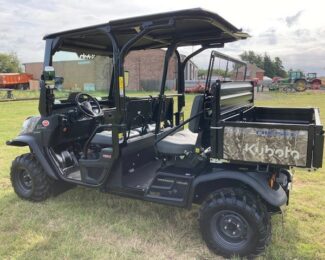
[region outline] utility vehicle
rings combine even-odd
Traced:
[[[43,77],[41,83],[39,106],[40,116],[28,118],[24,123],[21,134],[6,144],[13,146],[29,146],[30,153],[19,156],[13,162],[11,170],[12,186],[19,197],[33,201],[42,201],[48,198],[57,183],[67,183],[96,188],[102,191],[147,201],[160,203],[189,209],[194,204],[202,205],[199,214],[199,224],[203,238],[210,249],[219,255],[228,256],[252,256],[263,252],[270,239],[271,229],[270,214],[279,212],[288,202],[292,178],[291,167],[318,168],[322,166],[323,132],[318,109],[310,108],[278,108],[254,106],[254,96],[253,85],[248,81],[211,81],[215,58],[221,55],[213,50],[210,60],[207,79],[204,93],[194,96],[190,117],[184,121],[185,96],[184,91],[184,67],[192,57],[209,48],[221,48],[227,43],[245,39],[249,36],[215,13],[199,9],[184,10],[113,21],[104,24],[52,34],[45,36],[46,42]],[[54,84],[55,74],[53,56],[60,51],[70,52],[102,62],[107,56],[112,59],[113,69],[103,65],[104,76],[111,74],[106,96],[100,99],[83,92],[73,92],[65,99],[58,101],[55,97]],[[124,65],[126,55],[133,50],[166,48],[159,96],[131,97],[126,96]],[[176,94],[168,94],[165,90],[169,60],[176,54],[177,66]],[[182,60],[178,48],[193,45],[202,46]],[[88,72],[83,69],[86,62],[76,61],[80,65],[76,75],[81,78]],[[224,55],[225,60],[245,65],[240,61]],[[64,85],[69,84],[69,79],[65,76]]]

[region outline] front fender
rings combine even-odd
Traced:
[[[44,155],[43,149],[39,146],[35,138],[35,137],[28,135],[19,135],[19,136],[12,140],[6,142],[7,145],[12,146],[21,147],[25,146],[29,146],[31,150],[38,160],[42,166],[48,176],[56,180],[58,180],[58,178],[55,173],[53,169]]]
[[[241,182],[256,191],[266,202],[275,207],[279,207],[285,205],[288,199],[287,194],[283,188],[279,185],[276,190],[270,188],[268,184],[268,175],[261,172],[247,171],[241,171],[222,169],[220,169],[197,177],[193,180],[190,192],[190,199],[191,197],[190,205],[194,199],[196,187],[201,184],[212,182],[218,183],[218,181],[224,180]]]

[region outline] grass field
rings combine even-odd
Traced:
[[[19,199],[12,190],[9,178],[9,171],[11,160],[28,149],[8,147],[4,144],[6,140],[14,137],[19,132],[22,122],[27,116],[37,114],[37,101],[21,101],[0,103],[0,259],[139,259],[213,259],[217,257],[210,253],[200,236],[197,223],[197,208],[195,207],[190,211],[156,204],[128,199],[101,193],[96,190],[79,187],[53,198],[43,203],[31,203]],[[321,169],[316,172],[297,170],[289,205],[286,212],[283,224],[281,216],[274,216],[272,221],[273,225],[273,235],[272,244],[261,258],[272,259],[325,259],[325,169]],[[258,98],[257,105],[294,107],[305,106],[316,106],[321,108],[322,122],[325,122],[325,93],[304,93],[302,94],[264,94]],[[194,96],[188,96],[187,101],[189,106]]]

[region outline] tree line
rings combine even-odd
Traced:
[[[240,56],[240,57],[243,61],[251,63],[264,70],[264,75],[269,77],[272,78],[276,76],[284,78],[287,77],[287,72],[284,68],[282,61],[279,57],[275,57],[273,60],[265,51],[264,55],[258,54],[253,51],[244,51]]]
[[[267,53],[264,53],[263,55],[255,53],[254,51],[244,51],[243,53],[239,55],[242,61],[244,61],[248,63],[254,64],[258,67],[264,70],[264,75],[269,77],[272,78],[277,76],[282,78],[286,78],[288,76],[287,72],[284,67],[282,61],[279,57],[275,57],[273,60]],[[217,69],[213,69],[212,75],[215,76],[224,76],[225,74],[225,70],[219,68]],[[199,69],[198,74],[199,78],[205,78],[207,74],[207,69]],[[236,70],[236,66],[234,65],[231,67],[233,68],[228,70],[227,77],[231,77],[232,73]]]

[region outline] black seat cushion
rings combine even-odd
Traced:
[[[157,144],[157,149],[160,153],[164,154],[175,155],[182,155],[187,153],[188,152],[194,152],[197,138],[197,135],[199,134],[193,133],[187,129],[175,133],[175,134],[167,136],[159,142]]]
[[[108,146],[112,145],[112,132],[110,131],[103,131],[96,134],[91,141],[91,144],[103,146]],[[140,135],[140,132],[137,130],[131,130],[129,136],[129,138],[135,137]],[[120,139],[119,141],[120,143],[122,139]]]

